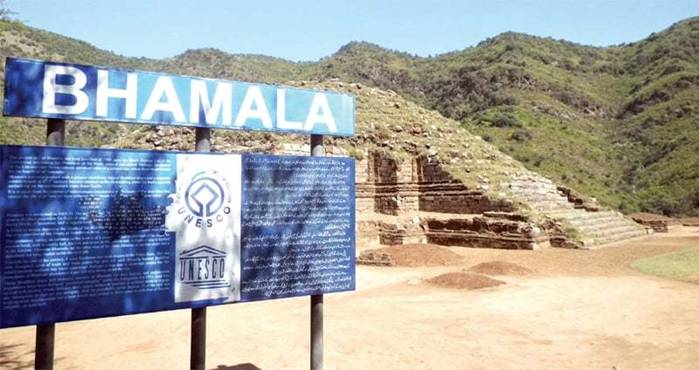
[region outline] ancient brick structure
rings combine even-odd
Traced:
[[[387,245],[425,243],[478,247],[517,249],[536,249],[549,243],[545,233],[524,220],[513,217],[489,217],[485,214],[507,215],[516,209],[511,202],[491,199],[480,190],[470,189],[443,170],[439,162],[427,156],[422,156],[410,159],[397,160],[386,154],[375,151],[365,159],[356,162],[356,175],[358,230],[362,241]],[[362,220],[363,215],[375,215],[369,220]],[[376,217],[376,215],[388,215],[385,217]]]
[[[571,190],[557,185],[546,178],[533,174],[511,178],[510,189],[514,196],[534,210],[545,216],[548,220],[550,239],[552,246],[573,248],[594,248],[598,246],[647,235],[653,231],[642,226],[618,212],[602,208],[592,202],[588,202],[573,194]]]
[[[603,209],[593,202],[584,199],[571,190],[533,173],[520,174],[509,179],[511,196],[545,218],[540,224],[530,221],[512,201],[491,198],[483,190],[470,188],[452,177],[435,157],[423,156],[398,159],[385,152],[377,151],[365,154],[361,160],[356,160],[355,169],[357,228],[357,244],[363,246],[427,243],[455,246],[514,249],[535,249],[548,246],[572,248],[588,248],[621,240],[647,235],[650,231],[617,212]],[[310,149],[308,145],[283,144],[275,152],[283,154],[305,155]],[[326,147],[327,155],[348,155],[341,148],[330,146]]]
[[[632,215],[631,214],[631,218],[638,223],[646,226],[652,228],[656,232],[661,232],[666,233],[672,230],[682,229],[682,224],[680,220],[660,215],[648,213],[637,213]]]
[[[356,162],[357,210],[378,212],[383,214],[396,215],[413,211],[418,211],[463,214],[481,214],[491,211],[499,211],[510,212],[514,210],[513,204],[505,201],[493,201],[481,191],[468,188],[444,171],[439,163],[425,156],[399,161],[375,151],[365,160]]]

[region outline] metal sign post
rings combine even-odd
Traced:
[[[53,370],[54,348],[55,328],[55,324],[47,324],[45,325],[37,325],[36,328],[35,355],[35,369],[40,370]]]
[[[310,359],[310,366],[311,370],[322,370],[323,366],[323,295],[311,295],[310,323],[311,344]],[[311,156],[324,156],[325,152],[323,144],[323,135],[311,135],[310,142],[311,152]]]
[[[191,310],[191,335],[190,358],[190,370],[204,370],[206,359],[206,321],[207,307],[195,308]],[[195,152],[209,152],[211,148],[211,142],[210,137],[211,133],[211,129],[205,128],[196,128],[195,131]]]
[[[53,370],[54,350],[55,324],[51,323],[52,324],[38,325],[36,327],[35,354],[35,369],[40,370]],[[63,146],[65,142],[65,121],[60,119],[47,119],[47,126],[46,145],[51,146]]]

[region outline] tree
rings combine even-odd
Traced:
[[[6,0],[0,0],[0,20],[8,20],[10,19],[12,15],[17,14],[11,10],[8,6],[6,2]]]

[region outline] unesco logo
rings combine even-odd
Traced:
[[[230,285],[227,279],[226,272],[226,253],[206,245],[181,252],[179,258],[179,280],[183,283],[201,289],[211,289],[229,287]]]
[[[200,228],[210,228],[223,221],[225,217],[231,213],[230,201],[227,197],[224,190],[227,186],[226,180],[220,178],[215,171],[210,174],[202,172],[194,176],[185,191],[183,201],[177,211],[178,214],[183,216],[184,223]]]
[[[191,213],[198,217],[210,217],[219,211],[223,205],[225,196],[222,186],[214,179],[210,177],[202,177],[203,173],[194,177],[187,189],[185,193],[185,204]]]

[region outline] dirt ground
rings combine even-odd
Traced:
[[[680,231],[590,251],[551,249],[536,251],[504,251],[453,247],[448,249],[464,257],[458,264],[434,267],[357,267],[358,288],[356,292],[326,295],[325,303],[325,369],[696,369],[699,363],[699,285],[647,276],[629,268],[630,262],[638,258],[699,246],[699,228],[685,228]],[[56,324],[56,369],[188,369],[189,333],[189,310]],[[308,297],[282,300],[213,307],[208,309],[208,339],[207,368],[221,370],[274,369],[308,369],[309,336]],[[492,261],[510,262],[532,270],[529,274],[495,276],[507,284],[479,290],[448,289],[426,284],[423,280],[445,273],[464,270],[477,264]],[[34,327],[0,330],[0,363],[9,368],[31,366],[33,355]]]

